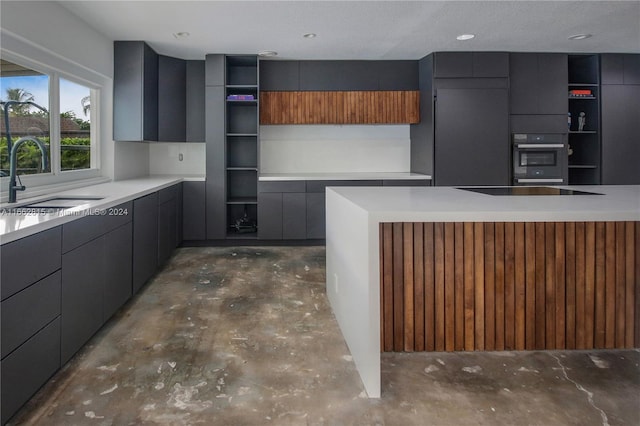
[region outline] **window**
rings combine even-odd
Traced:
[[[8,176],[10,165],[10,149],[16,147],[16,164],[17,174],[27,179],[35,179],[35,175],[43,176],[43,180],[32,181],[27,186],[52,183],[80,178],[85,175],[71,176],[83,170],[98,169],[96,126],[98,89],[81,83],[71,77],[45,67],[30,66],[20,61],[2,59],[0,63],[0,98],[1,102],[0,133],[0,176]]]

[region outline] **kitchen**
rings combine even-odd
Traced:
[[[603,25],[596,18],[600,4],[571,5],[585,8],[582,19],[612,38],[608,45],[595,36],[581,40],[567,40],[568,34],[557,40],[517,45],[492,43],[476,39],[471,46],[455,40],[410,52],[384,53],[367,44],[359,54],[337,53],[323,43],[324,35],[316,29],[300,28],[288,49],[261,45],[252,50],[242,46],[241,40],[261,40],[260,25],[229,28],[228,16],[248,14],[235,6],[214,18],[231,36],[200,40],[193,29],[172,25],[162,41],[145,34],[122,10],[94,9],[89,2],[2,3],[3,59],[40,70],[42,64],[99,90],[99,101],[92,107],[100,142],[93,156],[101,167],[80,171],[85,177],[71,181],[70,173],[58,173],[45,185],[38,185],[38,176],[23,176],[26,192],[18,192],[18,203],[38,201],[76,203],[69,211],[134,211],[133,218],[89,215],[77,220],[70,214],[23,216],[19,225],[3,218],[3,246],[55,226],[63,232],[51,245],[61,247],[63,293],[65,285],[65,260],[80,265],[91,260],[90,250],[106,250],[117,263],[120,233],[133,234],[132,259],[133,295],[169,260],[178,244],[243,247],[268,244],[325,244],[325,196],[339,186],[378,186],[381,194],[398,184],[429,197],[425,186],[511,185],[513,135],[562,134],[561,150],[567,150],[562,175],[542,184],[638,185],[637,151],[631,126],[636,122],[638,81],[637,2],[618,3],[620,23]],[[104,314],[63,347],[62,365],[110,318]],[[453,19],[455,12],[434,4],[432,10],[422,10],[420,3],[404,3],[400,13]],[[107,12],[122,15],[105,21],[121,21],[133,34],[104,36],[109,30],[98,25]],[[594,111],[588,99],[567,99],[568,90],[589,90],[601,100]],[[82,323],[95,309],[81,299],[74,315]],[[537,11],[547,19],[554,9],[571,15],[569,5],[550,3],[551,10]],[[32,242],[10,260],[20,266],[23,255],[34,256]],[[304,11],[277,6],[277,10],[291,21]],[[258,50],[278,48],[277,58],[257,59]],[[73,277],[78,286],[92,276],[89,269]],[[121,306],[127,296],[114,292],[112,308]],[[353,18],[362,11],[357,4],[344,6]],[[52,256],[51,247],[43,243],[38,258]],[[61,268],[55,264],[26,286]],[[577,127],[582,110],[586,110],[586,129]],[[475,8],[475,13],[488,17],[499,12]],[[470,102],[462,105],[456,98],[474,93]],[[170,3],[157,5],[159,11],[173,12]],[[469,4],[458,4],[458,13],[467,15]],[[77,241],[64,242],[76,226]],[[204,52],[191,50],[196,41],[204,45]],[[514,15],[520,6],[511,3],[507,10]],[[572,123],[567,130],[567,112],[572,112]],[[150,255],[149,246],[157,246],[158,254]],[[391,13],[389,5],[379,4],[385,13]],[[48,200],[59,194],[70,200]],[[22,290],[18,286],[2,302]],[[317,30],[317,37],[301,36]],[[611,139],[622,145],[611,149]],[[51,21],[60,23],[54,32]],[[430,100],[437,91],[437,103]]]

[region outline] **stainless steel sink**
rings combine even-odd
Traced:
[[[18,206],[5,207],[0,209],[0,214],[6,214],[35,215],[60,212],[70,208],[81,206],[92,201],[103,199],[105,197],[85,196],[60,196]]]

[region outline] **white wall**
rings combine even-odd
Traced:
[[[295,173],[300,172],[323,173],[361,172],[410,172],[410,125],[270,125],[260,127],[260,173]]]
[[[205,143],[176,143],[154,142],[149,145],[149,173],[153,175],[178,175],[185,176],[190,175],[201,176],[205,176],[206,172],[206,166]]]
[[[114,143],[112,128],[112,112],[113,40],[102,35],[57,2],[45,1],[2,1],[0,19],[2,34],[0,38],[0,48],[18,57],[23,57],[71,75],[102,86],[100,97],[100,125],[99,133],[101,148],[100,152],[101,174],[116,180],[148,174],[149,150],[147,145],[124,143]]]

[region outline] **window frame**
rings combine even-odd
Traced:
[[[27,189],[20,198],[26,198],[38,192],[38,188],[54,185],[58,185],[102,177],[102,172],[100,155],[101,151],[101,120],[103,116],[101,110],[102,99],[105,88],[103,79],[97,74],[95,79],[89,80],[73,73],[74,68],[80,74],[87,76],[87,70],[71,63],[69,67],[73,71],[62,70],[44,63],[7,50],[3,48],[0,53],[4,59],[22,66],[28,67],[49,77],[49,103],[48,107],[50,118],[50,152],[51,172],[28,175],[20,175],[21,182],[25,185]],[[60,161],[61,157],[60,148],[61,143],[60,126],[60,78],[88,87],[91,95],[91,135],[90,168],[84,169],[62,171]],[[8,197],[9,177],[1,177],[0,182],[2,190],[1,197],[4,202]]]

